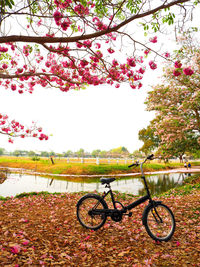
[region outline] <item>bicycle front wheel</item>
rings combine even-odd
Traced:
[[[108,208],[107,204],[101,196],[93,194],[87,194],[81,198],[77,204],[77,217],[79,221],[82,226],[88,229],[96,230],[103,226],[107,218],[107,217],[104,210]]]
[[[145,228],[147,232],[151,238],[157,241],[169,241],[173,235],[175,230],[175,219],[173,214],[169,207],[161,203],[155,203],[155,205],[150,205],[146,210],[144,214],[143,220]]]

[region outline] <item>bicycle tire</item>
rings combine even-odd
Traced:
[[[165,205],[160,202],[154,202],[154,205],[151,204],[147,206],[148,207],[144,210],[143,217],[143,223],[147,232],[150,237],[156,241],[161,241],[159,242],[165,241],[165,242],[169,241],[172,237],[174,233],[176,224],[175,219],[173,213],[169,207]]]
[[[101,209],[108,209],[107,203],[105,201],[101,196],[94,194],[87,194],[80,199],[77,204],[77,216],[78,220],[82,226],[88,229],[97,230],[102,227],[105,223],[108,216],[104,213],[100,213],[92,214],[93,213],[91,212],[96,210],[96,208]]]

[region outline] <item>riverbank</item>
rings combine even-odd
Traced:
[[[0,261],[2,266],[96,266],[107,266],[108,262],[113,266],[199,266],[199,260],[200,246],[199,242],[200,234],[200,225],[199,221],[200,209],[200,189],[199,191],[200,176],[187,179],[183,187],[174,189],[162,196],[155,198],[161,200],[173,210],[176,220],[176,230],[172,239],[166,243],[155,243],[147,234],[141,222],[142,212],[144,208],[143,204],[133,210],[133,216],[124,218],[122,222],[118,223],[108,220],[103,228],[97,231],[93,231],[87,230],[81,227],[77,220],[75,211],[77,202],[83,193],[63,194],[27,194],[27,196],[15,198],[11,198],[5,201],[0,201]],[[131,203],[135,197],[129,194],[117,194],[117,199],[123,203]]]
[[[89,163],[67,163],[67,159],[58,159],[54,160],[54,164],[53,165],[50,159],[41,159],[38,161],[34,161],[29,158],[20,157],[0,157],[0,167],[14,168],[26,170],[30,172],[34,172],[47,174],[62,175],[80,175],[78,176],[85,175],[109,175],[124,174],[128,174],[139,173],[139,167],[135,168],[128,168],[128,164],[132,164],[129,162],[126,164],[108,164],[102,163],[98,165],[94,162],[93,164]],[[176,169],[176,168],[183,167],[183,163],[166,163],[168,164],[158,163],[153,161],[153,162],[145,164],[144,167],[145,172],[151,172],[156,171]],[[200,162],[192,162],[192,166],[198,165]]]

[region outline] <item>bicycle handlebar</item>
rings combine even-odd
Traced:
[[[132,164],[128,166],[129,168],[134,166],[138,166],[143,164],[148,160],[153,160],[154,154],[152,154],[148,156],[147,157],[140,165],[138,162]]]
[[[154,154],[152,154],[146,157],[148,158],[145,159],[149,160],[153,160]]]
[[[135,166],[139,166],[139,163],[134,163],[128,166],[129,168]]]

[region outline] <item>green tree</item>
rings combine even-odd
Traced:
[[[5,149],[4,148],[0,148],[0,155],[3,155],[5,153]]]
[[[67,150],[69,151],[63,153],[64,157],[68,157],[73,156],[73,152],[71,150]]]
[[[138,136],[139,134],[139,140],[143,141],[143,146],[139,149],[147,155],[154,151],[159,145],[160,144],[160,140],[158,136],[156,135],[155,134],[155,128],[153,127],[153,123],[150,124],[150,125],[145,128],[144,128],[140,130]]]
[[[23,151],[19,150],[15,150],[12,154],[17,157],[22,156],[23,155]]]
[[[40,156],[43,157],[49,157],[49,152],[45,151],[42,151]]]
[[[93,158],[94,157],[98,157],[100,155],[101,151],[100,149],[95,149],[97,150],[93,150],[91,154]]]
[[[78,157],[84,157],[85,153],[84,149],[80,148],[82,149],[79,149],[76,153]]]
[[[99,155],[101,158],[105,158],[108,157],[108,152],[104,150],[103,150],[101,151],[100,151]]]
[[[123,146],[119,146],[121,147],[115,148],[110,150],[110,154],[114,157],[119,157],[128,156],[130,154],[127,148]]]
[[[134,152],[133,150],[132,157],[137,158],[142,158],[143,154],[140,150],[135,150]]]
[[[37,155],[36,154],[34,151],[29,151],[28,154],[29,157],[33,157]]]

